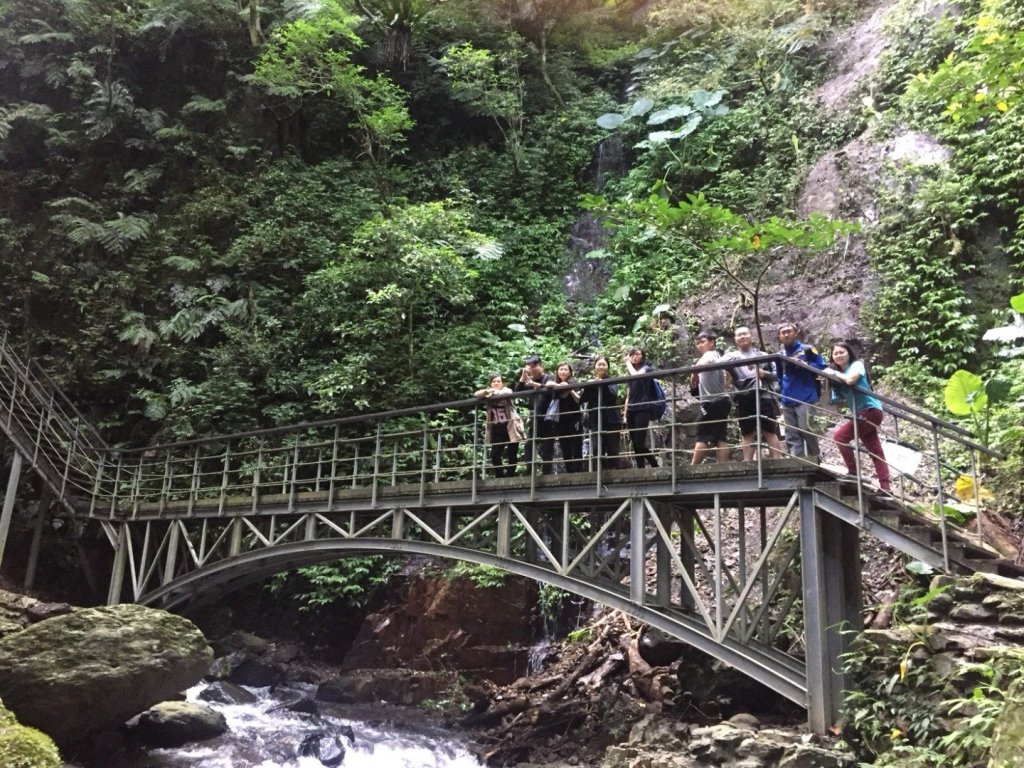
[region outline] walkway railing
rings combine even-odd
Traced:
[[[527,439],[516,447],[518,481],[496,478],[487,441],[487,400],[473,399],[134,449],[109,447],[37,364],[16,354],[5,328],[0,326],[0,426],[67,508],[103,519],[132,518],[142,514],[184,516],[258,512],[262,504],[273,502],[275,509],[291,510],[304,494],[323,494],[329,506],[344,496],[365,497],[370,509],[378,506],[383,489],[398,488],[423,500],[452,480],[467,483],[473,498],[483,486],[526,483],[532,498],[548,474],[573,474],[572,484],[600,498],[609,483],[625,477],[635,484],[638,474],[622,472],[633,460],[620,397],[635,376],[604,379],[620,388],[619,400],[598,410],[580,406],[581,431],[536,428],[543,414],[531,415],[538,398],[548,398],[550,391],[533,391],[506,396],[527,422]],[[941,529],[944,560],[948,560],[947,518],[957,478],[970,477],[976,510],[981,510],[979,465],[994,454],[962,427],[875,392],[888,414],[881,429],[896,498],[934,516]],[[652,452],[675,489],[691,461],[700,405],[690,393],[690,374],[752,365],[749,359],[699,368],[690,365],[644,375],[662,381],[668,400],[664,417],[646,428]],[[756,378],[752,468],[761,486],[776,451],[768,448],[764,426],[775,418],[778,395]],[[813,459],[840,473],[841,466],[834,440],[821,422],[841,420],[836,411],[821,403],[812,407],[811,430],[817,433],[822,456]],[[870,481],[872,461],[860,449],[852,477],[862,524],[868,507],[866,495],[877,493]],[[783,364],[819,373],[800,362],[774,353],[753,361],[776,368]],[[738,459],[736,418],[729,416],[730,459]],[[594,379],[578,385],[581,392],[603,385]],[[580,458],[573,457],[572,441],[583,445]],[[560,443],[571,453],[567,462]],[[854,419],[855,439],[861,425]]]
[[[347,494],[365,497],[370,508],[379,506],[382,489],[397,488],[423,499],[449,481],[466,482],[473,497],[484,485],[528,483],[531,494],[536,493],[545,472],[559,475],[578,467],[571,483],[601,497],[631,459],[627,434],[621,432],[621,455],[598,460],[612,432],[587,427],[619,422],[610,413],[621,413],[622,404],[609,405],[600,413],[581,412],[583,445],[589,447],[576,467],[561,458],[558,437],[530,427],[533,400],[550,393],[534,391],[506,396],[526,419],[528,439],[519,447],[517,470],[529,478],[516,481],[494,478],[485,438],[487,400],[474,399],[129,450],[88,445],[90,454],[99,458],[90,492],[89,515],[110,519],[152,514],[182,516],[257,512],[261,505],[272,501],[277,509],[291,510],[304,494],[323,494],[329,504]],[[896,496],[936,515],[945,539],[946,510],[957,478],[966,474],[978,488],[979,455],[992,454],[961,427],[876,393],[888,413],[881,431],[890,437],[886,444],[901,457],[889,456]],[[699,405],[689,392],[690,374],[751,364],[746,360],[723,362],[704,368],[689,366],[647,374],[662,380],[668,401],[665,416],[648,428],[653,453],[675,488],[691,461]],[[763,482],[769,459],[762,420],[757,418],[751,471]],[[862,517],[866,510],[865,493],[875,493],[870,483],[870,462],[858,452],[855,488]],[[819,438],[825,463],[840,464],[833,440],[824,433]],[[779,396],[757,383],[757,408]],[[807,367],[779,355],[766,355],[760,362]],[[838,422],[840,415],[819,403],[816,414]],[[91,468],[96,458],[75,463],[65,460],[54,467],[63,471],[68,464]],[[631,377],[606,378],[624,392]],[[62,450],[75,439],[73,430],[63,432]],[[528,447],[534,461],[529,470],[523,459]],[[600,384],[593,381],[578,385],[582,391]],[[737,431],[730,416],[730,436]],[[733,442],[731,456],[739,458]]]
[[[26,461],[38,471],[58,499],[70,508],[80,508],[82,499],[87,502],[95,487],[97,474],[102,465],[102,457],[109,448],[96,431],[36,362],[17,353],[11,342],[8,330],[0,324],[0,428],[9,437]]]

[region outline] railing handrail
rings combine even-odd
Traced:
[[[210,436],[141,447],[106,446],[107,451],[116,455],[128,455],[151,451],[163,451],[206,444],[240,440],[248,438],[300,432],[321,428],[383,421],[406,416],[431,414],[447,410],[459,410],[484,402],[482,398],[469,397],[459,400],[307,422],[296,424]],[[782,363],[804,369],[816,376],[828,380],[819,369],[779,353],[765,353],[755,358],[724,360],[708,365],[692,365],[656,370],[642,374],[611,377],[577,382],[574,388],[585,389],[607,384],[627,384],[632,381],[675,377],[712,370],[729,369],[770,362],[780,368]],[[1002,454],[972,440],[973,433],[953,423],[905,404],[881,393],[851,386],[853,390],[870,394],[882,402],[957,435],[956,441],[995,458],[1003,458]],[[549,390],[516,391],[493,399],[528,399],[541,396]]]

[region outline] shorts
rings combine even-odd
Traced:
[[[756,392],[739,392],[736,398],[736,412],[741,434],[745,436],[756,433],[757,407]],[[766,396],[762,396],[760,402],[761,427],[762,433],[778,435],[779,431],[778,417],[779,412],[774,399]]]
[[[731,400],[728,396],[701,403],[700,418],[698,422],[696,437],[698,442],[709,444],[716,444],[727,440],[728,417],[731,410]]]

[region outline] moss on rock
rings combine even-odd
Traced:
[[[0,766],[7,768],[60,768],[63,764],[56,746],[50,738],[40,731],[19,724],[13,714],[3,706],[2,700],[0,700]]]

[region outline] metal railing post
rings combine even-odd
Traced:
[[[754,448],[756,455],[757,488],[764,489],[764,473],[762,452],[763,431],[761,420],[761,393],[760,366],[755,364],[754,392],[755,400],[755,433]]]
[[[382,440],[382,422],[378,419],[377,424],[374,457],[374,462],[371,492],[371,507],[377,508],[378,481],[379,473],[380,455]]]
[[[422,440],[421,463],[419,482],[419,502],[421,506],[425,500],[426,477],[427,469],[427,458],[429,450],[429,420],[425,412],[422,416]]]
[[[326,508],[327,512],[332,511],[334,502],[339,442],[339,426],[335,424],[333,435],[329,482],[328,491],[328,496]]]
[[[230,441],[225,443],[225,448],[222,472],[222,479],[218,504],[218,515],[223,515],[225,507],[227,491],[229,479],[230,455]]]
[[[856,392],[850,387],[850,398],[853,428],[853,439],[852,446],[855,462],[857,494],[858,499],[859,521],[860,527],[863,529],[865,525],[865,510],[863,488],[863,471],[861,458]]]
[[[944,496],[941,473],[941,458],[938,439],[937,426],[933,423],[931,428],[933,450],[935,466],[937,510],[939,515],[939,521],[941,537],[943,562],[945,570],[949,571],[949,558],[946,514],[944,502]]]

